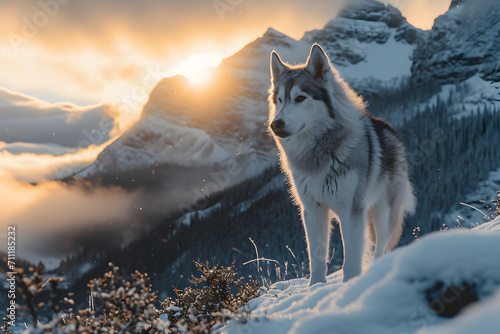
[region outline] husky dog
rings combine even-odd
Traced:
[[[414,211],[415,201],[409,181],[405,147],[395,130],[386,122],[367,113],[362,99],[340,78],[338,73],[330,64],[328,57],[319,45],[313,44],[307,62],[303,65],[293,66],[283,63],[275,50],[271,55],[271,86],[269,90],[269,127],[280,151],[281,168],[286,172],[294,199],[300,207],[306,234],[310,264],[310,285],[326,280],[332,212],[340,222],[344,251],[343,282],[361,274],[365,242],[365,231],[368,227],[372,240],[375,244],[374,259],[378,258],[397,245],[401,235],[404,215]]]

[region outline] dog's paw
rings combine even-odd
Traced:
[[[319,278],[313,278],[311,277],[309,286],[311,286],[318,283],[326,283],[326,275],[325,277]]]

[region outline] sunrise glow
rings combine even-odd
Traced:
[[[164,74],[168,77],[180,74],[188,78],[189,81],[195,86],[203,86],[210,83],[213,73],[214,68],[220,64],[223,58],[221,54],[217,52],[213,52],[205,54],[195,54],[190,56],[184,61],[175,66]]]

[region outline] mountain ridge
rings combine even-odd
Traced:
[[[106,162],[115,161],[112,169],[129,168],[147,164],[174,162],[185,166],[195,162],[190,158],[182,159],[185,147],[181,145],[177,154],[172,149],[172,155],[182,158],[169,160],[168,154],[163,155],[158,162],[148,159],[156,153],[146,148],[156,139],[156,146],[161,145],[167,132],[161,134],[159,124],[172,133],[192,128],[192,134],[194,143],[208,143],[217,154],[211,155],[205,152],[212,150],[204,145],[199,145],[199,156],[223,168],[225,160],[236,154],[241,154],[241,146],[250,151],[258,151],[263,158],[256,163],[263,164],[269,160],[268,167],[277,161],[273,157],[276,152],[273,141],[265,137],[265,124],[267,120],[267,90],[269,86],[269,55],[272,50],[278,51],[283,60],[295,63],[305,61],[313,40],[321,44],[341,73],[352,85],[362,93],[364,88],[370,89],[372,79],[379,82],[410,73],[410,55],[414,48],[404,36],[409,31],[418,32],[406,20],[396,8],[376,1],[366,1],[369,9],[351,6],[340,12],[339,16],[327,23],[323,29],[306,32],[301,40],[296,40],[270,27],[263,35],[247,45],[230,57],[224,59],[216,70],[213,86],[218,89],[207,88],[208,92],[218,91],[217,100],[210,94],[203,94],[191,87],[187,80],[177,77],[163,79],[153,89],[149,100],[143,109],[141,118],[135,126],[101,153],[94,165],[78,175],[83,177],[103,173],[106,169]],[[148,138],[143,143],[147,153],[134,156],[127,147],[126,142],[135,142],[139,148],[139,137]],[[152,134],[147,136],[144,123],[157,116],[159,120],[156,124],[149,124]],[[380,64],[392,64],[390,71],[380,71]],[[390,45],[390,49],[384,51],[383,45]],[[195,104],[195,100],[202,100],[203,104]],[[170,147],[171,142],[162,143]],[[403,56],[395,58],[398,53]],[[119,151],[124,152],[120,157]]]

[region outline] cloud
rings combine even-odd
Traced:
[[[161,179],[153,186],[145,184],[141,186],[138,182],[133,190],[100,184],[98,180],[72,179],[66,182],[45,180],[39,180],[43,175],[53,173],[53,161],[44,166],[43,156],[23,154],[18,156],[17,165],[13,165],[5,155],[0,155],[0,160],[8,162],[11,168],[0,168],[0,244],[5,244],[7,226],[16,226],[17,234],[17,257],[34,262],[52,260],[51,267],[57,267],[58,261],[86,247],[118,249],[148,230],[162,218],[185,207],[194,205],[202,194],[199,189],[204,186],[199,173],[190,176],[185,176],[186,182],[179,185],[174,182],[166,187]],[[33,184],[18,180],[24,177]],[[37,178],[37,182],[28,180]],[[33,166],[29,168],[22,165]]]
[[[65,103],[51,104],[25,95],[0,88],[0,140],[9,143],[19,142],[36,144],[40,143],[49,144],[55,144],[66,147],[80,148],[92,145],[99,145],[109,140],[120,132],[123,124],[120,124],[121,119],[118,112],[108,105],[104,104],[86,107],[79,107],[72,104]]]
[[[40,0],[35,6],[32,1],[21,0],[14,2],[5,2],[1,5],[4,18],[3,31],[42,43],[53,49],[71,50],[76,46],[104,49],[115,54],[127,40],[132,40],[139,49],[152,55],[165,55],[174,50],[168,50],[168,44],[177,47],[185,47],[194,41],[204,41],[219,42],[235,36],[235,32],[254,31],[253,36],[257,36],[270,25],[286,29],[288,33],[299,36],[307,29],[313,27],[320,27],[335,16],[336,12],[347,1],[314,1],[312,4],[297,0],[287,1],[286,6],[282,2],[261,0],[249,1],[239,0],[235,1],[219,0],[214,1],[194,0],[188,2],[156,0],[145,2],[130,0],[82,1]],[[72,38],[60,38],[68,36]]]
[[[49,179],[61,179],[75,174],[87,167],[96,159],[98,154],[104,149],[109,142],[97,146],[93,145],[78,150],[65,148],[60,146],[42,144],[38,145],[18,143],[12,144],[7,144],[0,141],[0,159],[2,163],[0,167],[0,174],[9,175],[18,181],[34,183]]]
[[[339,9],[353,0],[315,0],[311,1],[291,0],[285,3],[281,1],[255,0],[251,1],[239,0],[207,0],[175,1],[153,0],[145,2],[130,0],[90,0],[85,2],[73,0],[41,0],[34,3],[28,0],[17,1],[5,1],[0,4],[0,17],[2,21],[2,32],[11,40],[16,35],[44,46],[51,50],[70,51],[81,48],[93,50],[105,51],[114,56],[129,56],[122,53],[125,45],[133,45],[132,50],[140,50],[140,53],[155,57],[185,56],[183,50],[187,49],[190,53],[210,44],[222,45],[244,35],[253,39],[271,26],[295,38],[300,38],[305,31],[319,28],[335,17]],[[449,6],[451,0],[426,1],[416,0],[386,0],[384,1],[404,10],[409,8],[417,9],[419,3],[421,8],[427,10],[426,17],[432,20],[443,11],[442,6]],[[420,10],[417,14],[407,10],[405,15],[410,18],[425,15]],[[249,40],[240,41],[246,44]]]
[[[115,228],[114,240],[109,240],[110,244],[115,240],[119,244],[124,241],[125,235],[120,232],[120,225],[132,223],[137,209],[134,205],[141,192],[130,193],[117,187],[101,187],[89,186],[84,183],[68,184],[56,181],[44,181],[34,185],[17,181],[7,174],[0,172],[0,227],[2,231],[7,231],[7,226],[16,226],[17,233],[18,257],[36,258],[41,259],[45,256],[59,255],[64,257],[78,246],[76,238],[86,231],[90,233],[111,226]]]
[[[0,158],[2,162],[0,166],[0,172],[10,175],[18,181],[31,182],[39,182],[46,179],[59,179],[73,175],[92,163],[100,152],[133,123],[135,119],[119,112],[117,108],[105,104],[85,107],[81,107],[68,103],[51,104],[25,95],[0,88]]]
[[[24,153],[39,155],[47,154],[53,156],[59,156],[67,154],[75,153],[77,151],[75,149],[62,146],[55,144],[37,144],[18,142],[11,143],[1,142],[0,140],[0,155],[5,152],[7,152],[13,155],[20,155]]]

